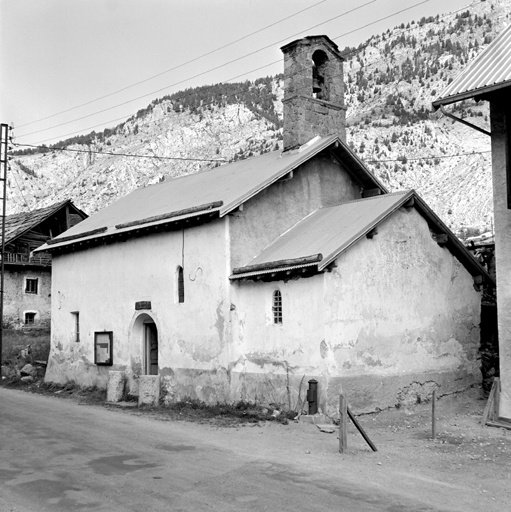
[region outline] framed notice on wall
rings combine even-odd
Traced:
[[[94,341],[95,339],[95,345],[94,349],[95,361],[94,361],[96,365],[112,365],[113,363],[112,343],[113,339],[113,332],[95,332]]]

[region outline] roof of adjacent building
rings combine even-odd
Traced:
[[[511,86],[511,24],[483,51],[447,86],[438,99],[432,102],[434,108],[477,96],[503,88]]]
[[[493,281],[480,264],[449,229],[412,189],[348,202],[335,206],[317,209],[280,236],[244,267],[234,269],[231,279],[238,279],[266,273],[317,265],[318,272],[324,270],[341,254],[369,233],[402,206],[411,205],[424,217],[435,233],[447,235],[445,245],[467,269],[473,275],[483,275]]]
[[[10,243],[25,233],[35,228],[39,224],[43,222],[67,205],[72,204],[71,200],[66,200],[46,207],[34,210],[31,211],[8,215],[5,219],[5,244]],[[77,210],[85,216],[87,216],[84,213]]]
[[[172,179],[134,191],[70,229],[63,236],[55,238],[47,249],[69,246],[81,241],[123,235],[127,232],[149,226],[159,225],[179,221],[186,217],[197,217],[201,215],[215,213],[221,217],[227,214],[319,153],[325,150],[331,151],[346,168],[349,174],[365,189],[377,188],[386,193],[385,187],[372,174],[363,163],[347,145],[336,136],[320,137],[319,136],[295,150],[285,152],[275,151],[201,172]]]

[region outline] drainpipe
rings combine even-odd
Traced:
[[[489,136],[491,136],[491,132],[488,131],[480,127],[466,121],[458,117],[457,117],[450,113],[445,110],[443,105],[441,105],[440,108],[441,112],[446,116],[471,128],[476,130]]]

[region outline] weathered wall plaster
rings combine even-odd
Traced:
[[[4,282],[4,322],[12,324],[16,327],[24,325],[24,311],[36,312],[35,322],[34,326],[49,327],[50,321],[51,299],[51,269],[34,269],[30,268],[15,270],[6,267]],[[38,279],[38,294],[25,293],[25,278]]]
[[[497,96],[495,100],[490,102],[491,122],[492,162],[495,238],[495,246],[498,307],[498,326],[500,369],[501,389],[499,415],[505,418],[511,419],[511,256],[511,211],[507,206],[507,167],[510,166],[508,149],[511,144],[511,136],[506,125],[506,112],[511,119],[511,111],[506,97],[499,100]]]
[[[317,208],[336,205],[346,201],[360,198],[360,186],[350,180],[349,175],[333,157],[321,154],[310,160],[295,170],[292,179],[276,183],[245,203],[242,212],[235,213],[231,218],[230,227],[232,267],[239,267],[245,265],[270,243],[287,230]]]
[[[427,398],[435,387],[446,393],[462,389],[480,380],[479,352],[480,293],[474,290],[472,277],[451,253],[433,240],[426,221],[414,210],[395,213],[378,227],[378,234],[372,239],[363,239],[338,258],[336,267],[332,273],[287,282],[269,283],[241,283],[234,285],[232,300],[236,307],[231,313],[233,324],[233,347],[232,386],[239,397],[293,405],[304,396],[308,380],[313,377],[319,381],[320,405],[325,412],[335,416],[340,389],[345,391],[354,409],[360,412],[381,409]],[[282,294],[284,320],[282,324],[273,324],[271,313],[272,293],[278,287]]]
[[[157,234],[78,252],[56,256],[53,261],[52,348],[46,377],[48,381],[64,382],[71,379],[84,386],[97,385],[105,388],[109,370],[126,370],[130,388],[136,390],[136,377],[142,373],[143,319],[155,321],[158,331],[158,361],[160,369],[171,368],[211,368],[217,366],[227,348],[229,300],[226,257],[225,253],[227,220],[219,220],[210,224],[179,231]],[[94,366],[94,331],[113,331],[113,367]],[[176,269],[179,264],[185,270],[185,303],[178,303],[176,289]],[[80,312],[80,342],[75,341],[73,312]],[[151,310],[134,311],[136,301],[151,301]]]

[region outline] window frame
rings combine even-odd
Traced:
[[[182,266],[178,265],[176,269],[176,303],[180,304],[185,302],[184,275],[184,270]]]
[[[80,316],[79,311],[74,311],[70,313],[73,315],[74,325],[74,331],[73,329],[74,342],[80,342]]]
[[[27,277],[25,277],[25,281],[24,292],[25,294],[38,295],[39,293],[39,278]],[[34,286],[32,286],[35,282],[35,290],[33,290]]]
[[[281,290],[277,289],[272,292],[272,317],[274,325],[283,325],[283,303]]]
[[[34,325],[36,320],[37,314],[37,312],[33,311],[25,311],[24,314],[24,325],[27,326]],[[27,321],[29,315],[30,315],[31,321]]]

